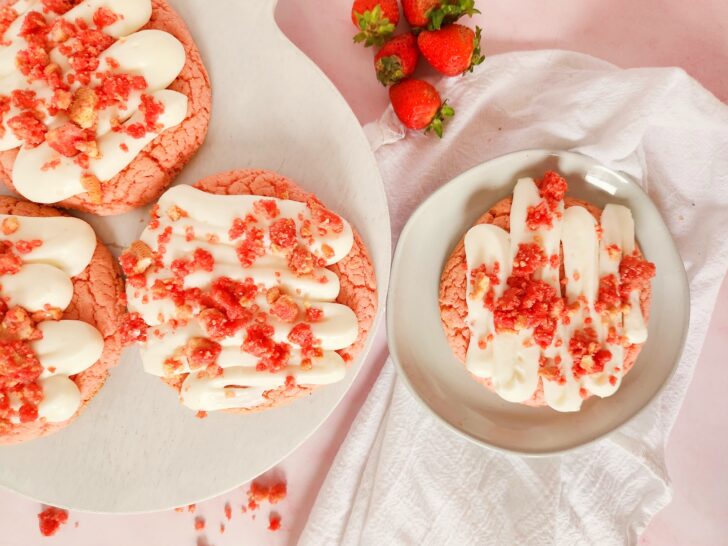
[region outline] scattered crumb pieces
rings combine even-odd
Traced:
[[[225,525],[224,523],[220,523],[219,529],[221,534],[225,532]]]
[[[196,504],[193,503],[193,504],[188,505],[187,510],[191,513],[195,513],[196,509]]]
[[[174,511],[180,513],[185,511],[185,507],[178,507],[174,509]]]
[[[287,486],[286,482],[281,480],[268,485],[255,481],[251,483],[248,493],[248,508],[254,510],[258,508],[260,504],[267,501],[271,504],[276,504],[286,498],[287,494]]]
[[[205,411],[200,410],[194,415],[199,419],[203,419],[207,417],[208,415],[209,414]]]
[[[269,521],[268,530],[273,532],[278,531],[281,527],[281,517],[277,514],[272,512],[269,516]]]
[[[285,499],[287,494],[287,486],[286,482],[281,481],[276,483],[271,486],[268,497],[270,504],[276,504],[281,501]]]
[[[195,519],[195,530],[200,531],[204,529],[205,527],[205,522],[206,524],[204,517],[198,515]]]
[[[52,536],[57,532],[60,527],[68,521],[68,511],[53,507],[46,507],[43,511],[38,514],[40,532],[44,536]]]
[[[224,507],[224,511],[225,517],[228,521],[230,521],[232,516],[232,512],[231,503],[227,502]]]

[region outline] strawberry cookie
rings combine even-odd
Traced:
[[[108,249],[97,240],[92,228],[82,220],[64,216],[52,208],[6,197],[0,199],[0,444],[18,443],[49,434],[69,424],[100,389],[121,351],[119,326],[124,310],[121,275]]]
[[[606,397],[615,393],[634,363],[647,336],[652,279],[656,267],[644,259],[635,241],[634,222],[629,208],[611,203],[602,210],[586,202],[566,197],[567,181],[557,173],[549,172],[538,182],[528,178],[518,180],[512,196],[499,202],[468,231],[447,262],[442,275],[439,297],[442,323],[451,348],[475,379],[507,401],[552,408],[564,412],[580,410],[583,400],[592,395]]]
[[[246,412],[265,410],[302,396],[321,386],[343,380],[348,366],[362,348],[375,316],[377,299],[374,269],[363,243],[351,226],[290,180],[268,171],[235,171],[209,177],[192,186],[176,186],[166,192],[152,212],[152,221],[135,243],[120,258],[126,277],[130,313],[126,333],[139,341],[144,369],[179,390],[181,403],[195,411],[232,410]]]
[[[196,47],[183,21],[164,0],[18,0],[3,3],[0,16],[0,180],[27,199],[39,203],[56,203],[61,206],[103,215],[117,214],[156,200],[202,144],[208,128],[211,97],[209,80]]]

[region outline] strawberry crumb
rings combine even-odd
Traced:
[[[121,341],[124,346],[138,342],[142,343],[147,341],[148,326],[139,313],[128,313],[123,317],[120,329]]]
[[[145,122],[147,131],[155,131],[160,129],[158,119],[164,112],[165,108],[163,104],[150,95],[144,94],[141,97],[141,102],[139,109],[144,115]]]
[[[32,113],[28,112],[24,112],[11,118],[6,123],[16,137],[23,142],[28,147],[33,147],[37,146],[43,142],[48,128]]]
[[[268,530],[274,532],[280,530],[281,526],[281,517],[274,513],[269,514],[269,521]]]
[[[93,21],[97,28],[102,29],[107,26],[109,26],[119,20],[119,15],[118,15],[109,9],[105,7],[101,7],[96,10],[93,16]]]
[[[48,507],[38,514],[40,532],[44,536],[53,536],[63,524],[67,523],[68,519],[68,511],[53,507]]]
[[[196,531],[199,531],[204,530],[206,523],[205,518],[201,516],[196,516],[194,522],[194,526]]]
[[[224,507],[224,511],[225,517],[228,521],[230,521],[232,516],[232,510],[231,503],[227,502]]]

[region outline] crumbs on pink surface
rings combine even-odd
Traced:
[[[67,523],[68,519],[68,512],[65,510],[49,506],[38,514],[39,526],[40,531],[43,536],[53,536],[63,524]]]

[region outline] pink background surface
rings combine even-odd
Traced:
[[[518,2],[493,0],[478,3],[484,14],[475,20],[485,29],[485,52],[490,55],[519,49],[564,48],[588,53],[624,66],[682,66],[722,100],[728,102],[728,3],[724,0],[639,0],[522,0]],[[32,546],[36,544],[54,544],[58,546],[182,546],[282,545],[295,544],[329,465],[387,355],[384,337],[380,330],[374,350],[349,394],[320,430],[275,470],[287,476],[290,497],[275,508],[283,516],[283,529],[277,533],[266,532],[268,507],[258,512],[256,520],[239,512],[245,498],[244,487],[199,505],[196,514],[207,519],[207,528],[202,534],[194,531],[193,514],[172,512],[134,516],[112,516],[72,513],[68,524],[52,540],[39,537],[37,523],[38,504],[0,490],[0,546]],[[728,534],[728,482],[722,455],[728,450],[726,430],[728,373],[724,355],[728,354],[728,280],[722,288],[702,356],[668,445],[667,460],[674,487],[674,501],[650,524],[641,544],[666,546],[726,544]],[[388,103],[386,93],[373,77],[370,53],[350,43],[351,31],[348,0],[280,0],[277,17],[282,30],[323,69],[343,94],[363,124],[377,118]],[[234,516],[223,535],[219,531],[225,501],[232,503]]]

